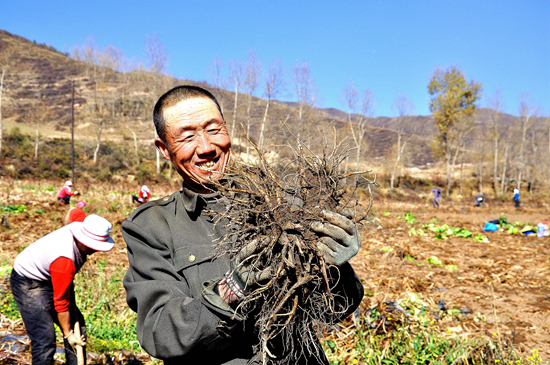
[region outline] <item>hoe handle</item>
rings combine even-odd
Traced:
[[[83,347],[79,345],[75,345],[76,349],[77,358],[78,362],[78,365],[83,365],[85,364],[83,351]],[[75,335],[79,338],[81,338],[81,334],[79,322],[77,321],[76,320],[74,331]]]

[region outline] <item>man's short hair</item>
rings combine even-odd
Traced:
[[[155,105],[153,113],[153,120],[157,134],[162,141],[166,144],[166,128],[165,119],[163,114],[165,109],[176,105],[182,101],[195,98],[207,98],[213,101],[217,107],[223,119],[223,114],[220,106],[214,95],[207,90],[197,86],[187,85],[180,85],[182,86],[177,86],[168,91],[161,96]]]

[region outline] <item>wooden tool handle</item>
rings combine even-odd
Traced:
[[[85,364],[83,351],[83,347],[79,345],[75,345],[76,354],[77,354],[78,365],[83,365]],[[77,321],[75,324],[74,332],[76,336],[80,339],[81,338],[81,334],[79,322]]]

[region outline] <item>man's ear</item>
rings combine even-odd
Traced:
[[[170,161],[171,160],[170,156],[170,152],[168,148],[165,144],[161,139],[157,137],[154,142],[155,145],[157,149],[158,149],[165,159]]]

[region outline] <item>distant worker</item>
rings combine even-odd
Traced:
[[[434,194],[432,202],[433,204],[433,208],[439,208],[440,204],[439,203],[442,193],[440,188],[435,188],[431,190],[431,194],[432,192]]]
[[[485,193],[480,193],[482,194],[475,195],[476,201],[476,206],[480,207],[483,206],[484,201]]]
[[[150,197],[150,192],[147,186],[145,185],[143,185],[138,195],[139,196],[132,195],[132,203],[136,203],[142,204],[149,201]]]
[[[82,222],[74,222],[55,231],[41,238],[24,249],[15,259],[10,280],[11,289],[31,342],[32,364],[53,364],[56,350],[56,337],[54,323],[59,326],[63,333],[66,360],[66,364],[77,365],[77,356],[74,351],[81,345],[85,359],[86,332],[84,319],[75,302],[74,277],[84,264],[88,256],[98,251],[110,251],[114,245],[113,239],[109,236],[112,226],[106,219],[96,215],[90,215]],[[80,332],[80,336],[74,332]]]
[[[83,222],[87,215],[86,214],[81,208],[87,205],[83,202],[79,202],[78,204],[77,202],[77,207],[71,208],[65,217],[64,221],[64,225],[67,225],[74,222]]]
[[[72,181],[66,181],[64,186],[60,191],[57,196],[57,200],[59,201],[61,205],[65,205],[70,203],[70,197],[74,195],[78,195],[78,191],[71,192],[71,188],[73,184]]]
[[[513,192],[514,193],[513,198],[515,204],[515,208],[519,208],[520,206],[520,198],[519,189],[515,188]]]

